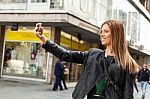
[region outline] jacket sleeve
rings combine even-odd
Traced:
[[[52,41],[47,40],[47,42],[41,46],[45,49],[45,50],[51,53],[57,57],[58,58],[67,62],[71,62],[83,64],[85,61],[88,55],[88,51],[83,52],[79,51],[75,51],[67,50],[57,44]]]
[[[141,70],[137,73],[137,77],[136,77],[138,80],[139,83],[141,79]]]
[[[124,85],[123,95],[123,99],[134,99],[133,96],[133,79],[134,79],[132,74],[130,74],[126,72],[125,87]]]

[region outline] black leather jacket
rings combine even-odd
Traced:
[[[64,61],[77,63],[84,64],[85,68],[81,75],[79,80],[72,95],[73,99],[84,99],[84,98],[91,90],[100,79],[105,75],[104,68],[104,60],[108,62],[106,62],[106,67],[111,79],[118,85],[120,90],[121,90],[122,96],[121,98],[118,95],[115,90],[109,82],[110,81],[106,81],[105,84],[105,99],[129,99],[133,99],[133,76],[124,70],[119,67],[113,57],[109,56],[106,58],[104,55],[104,51],[94,48],[84,52],[78,51],[73,51],[67,50],[59,46],[55,43],[51,41],[47,41],[46,44],[43,44],[43,48],[44,48],[51,53],[60,59],[63,59]]]

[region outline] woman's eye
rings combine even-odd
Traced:
[[[106,33],[108,33],[108,31],[106,30],[103,31]]]

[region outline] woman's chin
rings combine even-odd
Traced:
[[[105,46],[107,44],[103,42],[101,44]]]

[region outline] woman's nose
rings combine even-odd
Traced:
[[[100,37],[104,37],[104,33],[102,31],[100,34]]]

